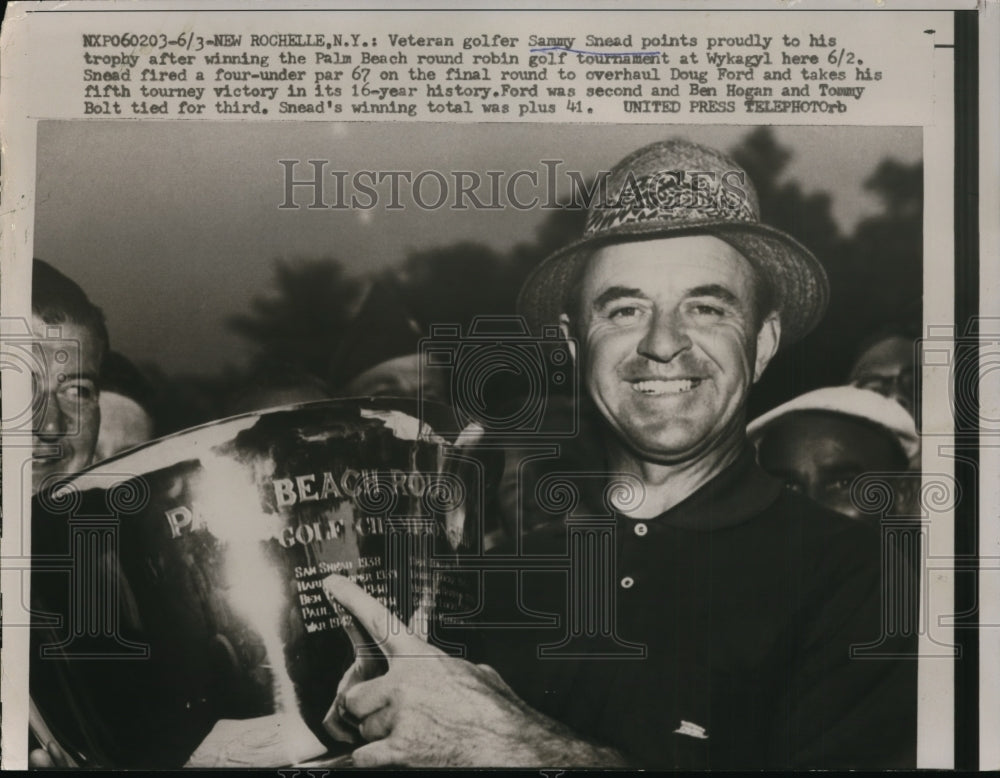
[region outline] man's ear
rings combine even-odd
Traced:
[[[778,312],[772,312],[764,320],[757,335],[756,344],[756,359],[753,378],[754,384],[758,381],[769,363],[776,353],[780,342],[781,330],[780,318]]]
[[[567,314],[564,313],[559,316],[559,325],[560,331],[563,337],[567,342],[567,346],[575,363],[577,359],[577,344],[571,333],[570,324],[570,320]]]

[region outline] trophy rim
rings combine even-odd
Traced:
[[[404,413],[427,425],[431,433],[453,444],[461,432],[452,407],[444,403],[411,397],[382,395],[357,395],[281,405],[223,417],[172,432],[118,452],[112,456],[94,463],[80,471],[53,479],[52,483],[45,487],[43,491],[54,491],[63,486],[74,483],[90,475],[98,475],[154,447],[162,447],[167,442],[196,437],[197,433],[210,429],[221,429],[232,427],[233,436],[256,421],[269,415],[325,407],[355,407]]]

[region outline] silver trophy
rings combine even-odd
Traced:
[[[348,611],[326,596],[321,582],[329,575],[346,575],[382,602],[411,628],[431,637],[442,614],[457,614],[469,609],[468,595],[448,563],[460,554],[479,554],[485,475],[483,462],[460,445],[453,414],[445,408],[408,400],[380,399],[326,401],[239,416],[169,436],[99,464],[67,480],[48,484],[34,499],[32,522],[32,719],[36,732],[54,740],[76,765],[110,767],[274,767],[345,755],[350,748],[330,737],[321,723],[336,695],[339,680],[359,655],[377,663],[379,652]]]

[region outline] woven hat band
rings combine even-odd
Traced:
[[[740,170],[731,170],[721,173],[710,171],[669,170],[636,177],[629,173],[618,190],[605,202],[595,205],[588,213],[583,237],[592,237],[625,224],[652,222],[668,223],[677,228],[724,220],[734,222],[755,223],[759,221],[755,200],[748,192],[745,174]]]

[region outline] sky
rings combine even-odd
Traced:
[[[410,186],[400,177],[399,209],[389,208],[391,176],[382,183],[375,208],[310,208],[312,193],[296,189],[297,208],[279,208],[285,199],[285,168],[279,160],[300,160],[293,172],[298,180],[313,176],[307,160],[326,160],[324,198],[328,206],[339,202],[333,171],[343,172],[346,198],[355,193],[363,204],[370,199],[350,184],[358,171],[406,172],[415,179],[422,171],[420,199],[429,207],[439,198],[437,171],[443,175],[453,201],[456,172],[469,171],[480,176],[479,200],[490,202],[489,170],[505,187],[513,170],[537,171],[538,187],[521,178],[514,195],[525,203],[535,194],[545,200],[547,170],[556,170],[557,196],[569,191],[568,170],[590,177],[646,143],[680,134],[721,149],[733,147],[750,128],[737,126],[667,127],[657,124],[629,125],[258,122],[41,121],[38,134],[34,253],[72,277],[105,312],[113,347],[138,362],[154,362],[170,373],[212,374],[224,363],[239,364],[249,355],[248,344],[226,328],[227,317],[247,310],[250,300],[268,291],[276,258],[336,258],[355,274],[399,264],[412,251],[473,239],[500,251],[532,239],[545,211],[512,207],[502,193],[497,209],[415,207]],[[878,205],[862,184],[884,156],[910,164],[921,159],[922,141],[919,129],[859,127],[775,127],[776,140],[794,152],[782,180],[796,180],[806,192],[829,191],[835,218],[846,232]]]

